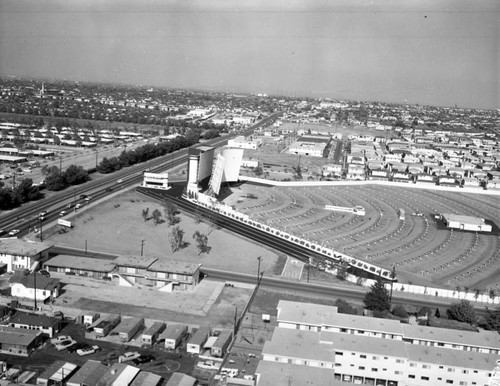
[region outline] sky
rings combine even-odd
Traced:
[[[96,82],[111,82],[158,87],[169,87],[309,97],[479,108],[500,108],[500,1],[492,0],[176,0],[0,0],[0,74]]]

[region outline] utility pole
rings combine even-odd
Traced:
[[[36,293],[37,289],[36,282],[36,271],[33,271],[34,279],[34,307],[36,312],[37,308],[37,302]]]
[[[394,281],[396,277],[396,266],[397,265],[393,264],[393,268],[391,274],[391,281],[390,298],[390,302],[392,305],[392,301],[393,287]]]
[[[98,150],[97,148],[95,149],[96,155],[96,170],[97,172],[98,164]]]
[[[60,169],[59,167],[60,170],[60,174],[62,174],[62,155],[60,155]]]
[[[40,242],[43,242],[43,221],[41,217],[39,217],[40,229]]]
[[[260,283],[260,266],[262,257],[260,256],[258,256],[257,259],[258,259],[258,263],[257,278],[257,285],[261,284]]]
[[[141,256],[143,256],[143,252],[145,240],[141,240]]]
[[[76,188],[73,189],[74,203],[74,211],[76,214]]]

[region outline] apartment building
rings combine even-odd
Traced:
[[[325,379],[325,370],[330,370],[330,379],[338,382],[390,386],[454,385],[467,386],[473,385],[486,386],[500,380],[495,369],[500,363],[500,335],[496,332],[461,331],[403,324],[396,321],[353,315],[339,314],[336,307],[283,301],[278,304],[277,326],[271,340],[265,343],[262,355],[263,362],[270,362],[258,367],[256,372],[258,384],[261,378],[266,385],[267,379],[273,379],[283,366],[308,368],[306,372],[310,374],[317,370],[319,379]],[[332,382],[324,384],[337,384]]]

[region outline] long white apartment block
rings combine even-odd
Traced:
[[[499,333],[493,332],[474,332],[406,325],[395,321],[337,313],[336,307],[285,301],[280,301],[278,308],[278,325],[271,340],[265,343],[261,358],[267,365],[259,365],[256,372],[258,383],[261,378],[264,386],[280,378],[285,367],[299,379],[300,367],[315,381],[310,385],[333,385],[349,383],[379,386],[414,386],[431,385],[488,386],[500,384],[500,359],[498,352],[500,345]]]

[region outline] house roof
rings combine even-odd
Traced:
[[[291,301],[280,300],[277,307],[278,311],[278,322],[287,322],[320,326],[323,325],[329,325],[337,315],[337,307],[310,303],[291,302]]]
[[[115,268],[116,264],[113,260],[109,260],[94,258],[83,257],[70,255],[57,255],[45,263],[44,266],[50,266],[83,270],[97,272],[111,272]]]
[[[36,279],[34,273],[26,275],[15,275],[10,278],[9,281],[11,284],[18,283],[22,284],[27,288],[35,288],[39,290],[47,290],[51,291],[56,288],[60,285],[60,279],[48,278],[39,274],[36,275]]]
[[[33,342],[42,332],[38,330],[28,330],[5,326],[0,326],[0,344],[17,344],[27,346]]]
[[[108,371],[108,367],[95,360],[89,360],[68,380],[68,384],[75,384],[82,385],[80,384],[93,385],[97,385],[101,377]]]
[[[27,241],[20,239],[0,239],[0,254],[33,257],[49,249],[54,245],[40,242]]]
[[[169,324],[164,331],[160,334],[160,339],[176,339],[182,334],[186,331],[187,327],[186,325],[178,324]]]
[[[167,383],[166,386],[194,386],[196,382],[196,378],[194,378],[188,375],[181,373],[174,372]]]
[[[134,379],[130,385],[131,386],[156,386],[161,382],[163,378],[159,375],[146,371],[141,371]]]
[[[114,363],[111,367],[107,369],[106,373],[100,379],[98,384],[108,385],[117,384],[130,384],[134,377],[139,373],[140,369],[126,364],[120,363]]]
[[[131,330],[135,328],[138,324],[144,324],[144,318],[134,317],[136,318],[123,318],[119,324],[113,329],[113,332],[122,333],[127,333]]]
[[[13,324],[30,325],[34,325],[46,327],[52,327],[57,325],[61,322],[60,319],[38,314],[32,313],[28,313],[20,311],[16,311],[10,319],[9,323]]]

